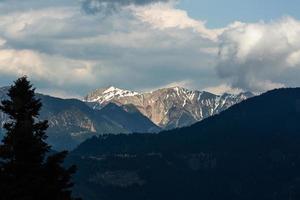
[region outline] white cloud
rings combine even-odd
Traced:
[[[292,67],[296,67],[300,65],[300,50],[298,51],[296,51],[290,54],[287,58],[287,62],[288,66]]]
[[[201,37],[214,41],[216,41],[218,34],[223,30],[213,30],[206,28],[205,21],[196,20],[189,17],[186,11],[178,9],[175,9],[173,5],[171,4],[160,3],[156,3],[149,6],[143,7],[133,7],[135,6],[130,7],[135,13],[138,18],[144,22],[148,23],[154,27],[154,28],[162,30],[167,29],[173,28],[186,29],[191,29],[201,35]]]
[[[211,93],[220,95],[224,93],[234,94],[238,94],[245,91],[241,90],[243,89],[236,88],[232,88],[230,85],[226,84],[220,84],[222,85],[213,86],[204,88],[204,91],[212,92]]]
[[[63,85],[83,83],[93,83],[95,78],[92,71],[93,64],[87,61],[73,60],[68,59],[57,56],[52,56],[35,52],[30,50],[19,50],[6,49],[4,50],[0,50],[0,71],[2,75],[6,74],[12,76],[28,76],[34,80],[40,80],[50,82],[54,85]]]
[[[203,47],[201,48],[200,46],[199,52],[202,53],[213,55],[218,55],[219,49],[220,48],[213,46],[215,47]]]
[[[259,91],[263,91],[288,85],[290,80],[283,79],[280,77],[286,73],[290,73],[291,67],[294,67],[295,73],[299,73],[300,65],[300,22],[290,17],[284,17],[283,19],[267,23],[262,22],[250,24],[248,24],[237,22],[229,26],[219,38],[220,42],[219,54],[220,62],[217,68],[218,72],[221,77],[229,80],[233,87],[241,88],[245,90]]]
[[[39,7],[39,9],[25,9],[21,8],[9,13],[0,14],[0,36],[5,43],[0,53],[0,73],[2,78],[6,76],[15,77],[25,74],[31,76],[37,87],[51,87],[51,91],[58,91],[67,90],[66,94],[78,93],[83,95],[93,88],[109,85],[119,85],[133,89],[141,90],[145,88],[153,88],[171,83],[195,78],[199,79],[198,84],[203,85],[213,80],[213,78],[206,78],[207,74],[212,74],[213,70],[210,66],[211,61],[206,52],[202,57],[201,49],[212,49],[212,42],[205,38],[191,27],[192,24],[183,25],[185,20],[193,20],[183,15],[182,25],[166,28],[156,28],[136,15],[132,8],[121,9],[119,13],[103,18],[97,15],[87,15],[81,11],[79,7],[62,5],[57,7]],[[152,9],[152,5],[138,8],[145,9]],[[172,7],[166,7],[166,12],[172,12]],[[175,15],[181,11],[174,8]]]
[[[4,46],[6,42],[6,40],[4,40],[4,39],[0,37],[0,49],[2,45],[3,46]]]
[[[80,3],[69,0],[62,1],[56,0],[51,1],[45,0],[38,1],[29,0],[19,6],[7,1],[0,5],[0,76],[2,80],[7,76],[14,77],[26,74],[32,77],[37,87],[63,97],[68,95],[75,96],[79,94],[83,95],[92,89],[109,85],[115,85],[135,90],[142,90],[177,85],[197,89],[206,89],[219,93],[238,90],[249,90],[260,91],[278,87],[295,85],[300,84],[298,76],[300,72],[300,28],[299,21],[289,17],[269,23],[260,22],[250,24],[237,22],[220,29],[207,29],[205,21],[191,18],[186,11],[177,9],[175,3],[162,3],[134,6],[130,3],[122,6],[117,13],[104,17],[97,15],[87,15],[81,10]],[[212,85],[219,85],[216,87],[208,87]]]
[[[66,7],[60,8],[47,8],[39,10],[30,10],[26,12],[22,11],[17,11],[12,13],[8,15],[4,15],[0,16],[0,29],[4,36],[10,38],[19,39],[34,35],[37,33],[41,36],[41,35],[46,36],[53,36],[55,33],[63,31],[63,27],[64,28],[60,22],[62,20],[70,19],[74,14],[75,9]],[[48,23],[52,25],[49,29]],[[53,26],[55,22],[58,25]]]
[[[82,96],[79,95],[75,93],[69,93],[68,91],[56,89],[44,88],[37,88],[37,92],[43,94],[64,99],[68,99],[72,98],[77,99],[82,99]]]
[[[191,80],[183,80],[181,81],[173,82],[163,85],[158,86],[153,88],[154,87],[150,88],[146,88],[142,91],[145,92],[153,91],[163,88],[165,88],[180,87],[192,89],[194,88],[194,86]]]

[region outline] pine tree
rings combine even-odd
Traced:
[[[53,153],[50,146],[46,142],[47,137],[46,132],[48,125],[48,121],[38,121],[39,114],[42,104],[35,96],[35,90],[25,76],[15,81],[9,90],[8,95],[9,99],[2,101],[2,105],[0,105],[0,110],[9,116],[9,121],[3,125],[6,130],[6,134],[0,146],[0,200],[71,200],[71,189],[73,185],[71,181],[71,177],[75,172],[75,166],[65,169],[62,164],[68,152]]]

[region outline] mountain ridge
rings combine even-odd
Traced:
[[[108,103],[111,102],[121,106],[128,105],[133,105],[143,114],[158,126],[164,129],[169,129],[178,128],[190,125],[211,116],[221,112],[229,107],[246,99],[254,96],[254,94],[248,92],[237,94],[238,95],[224,93],[223,95],[216,95],[205,91],[191,90],[181,87],[175,87],[163,88],[149,92],[140,93],[113,87],[108,87],[110,88],[98,89],[87,95],[84,99],[85,102],[95,109],[100,109]]]
[[[130,113],[123,108],[116,105],[114,110],[109,110],[109,108],[102,110],[93,110],[84,102],[77,99],[65,99],[37,93],[36,97],[40,99],[43,105],[40,114],[40,120],[48,120],[49,128],[47,131],[48,136],[48,140],[53,147],[57,150],[66,149],[71,150],[86,139],[95,135],[108,134],[117,134],[124,133],[129,134],[135,132],[152,132],[154,133],[160,131],[160,128],[153,124],[149,119],[145,117],[137,111]],[[0,88],[0,101],[8,98],[7,94],[9,87]],[[8,120],[7,116],[0,112],[0,121],[2,125]],[[0,129],[0,138],[6,130]],[[136,120],[136,124],[132,122]],[[126,119],[129,123],[126,123]]]

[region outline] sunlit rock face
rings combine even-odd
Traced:
[[[112,87],[102,89],[98,89],[86,96],[84,100],[95,109],[101,109],[110,102],[123,106],[129,105],[133,105],[143,114],[156,124],[162,128],[169,129],[187,126],[211,116],[217,114],[233,105],[238,103],[250,97],[255,96],[251,93],[247,92],[236,95],[230,94],[217,95],[204,91],[190,90],[180,87],[165,88],[150,92],[143,93],[139,93]]]

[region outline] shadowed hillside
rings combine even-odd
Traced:
[[[232,107],[218,115],[207,119],[190,127],[169,131],[156,135],[144,134],[94,137],[81,144],[72,154],[71,160],[76,161],[81,170],[76,178],[78,184],[77,191],[88,200],[99,199],[117,199],[121,198],[130,199],[225,199],[247,200],[260,199],[299,199],[300,183],[300,97],[300,88],[274,90],[257,97],[252,98]]]
[[[85,140],[93,136],[104,134],[114,134],[138,132],[158,132],[160,129],[147,118],[137,111],[130,112],[121,107],[111,104],[108,105],[101,110],[94,110],[81,101],[76,99],[63,99],[41,94],[37,94],[37,97],[41,99],[43,104],[40,115],[41,119],[48,119],[50,128],[47,131],[48,139],[49,143],[57,150],[66,149],[72,149]],[[0,88],[0,99],[6,99],[7,87],[3,88]],[[0,112],[0,122],[3,123],[8,120],[7,116]],[[0,129],[0,139],[3,135],[3,130]]]

